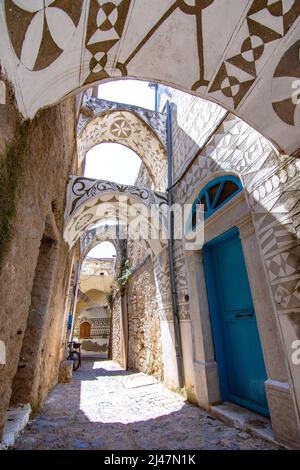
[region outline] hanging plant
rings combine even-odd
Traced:
[[[119,270],[117,274],[116,275],[116,283],[118,286],[121,293],[124,293],[126,290],[131,276],[132,270],[131,272],[131,267],[129,259],[127,257],[123,257],[121,260]]]
[[[105,292],[106,301],[108,306],[110,310],[111,311],[112,311],[114,303],[114,293],[113,289],[109,290],[111,291]]]

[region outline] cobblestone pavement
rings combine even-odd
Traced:
[[[152,377],[144,374],[125,371],[112,361],[85,361],[80,369],[74,373],[72,384],[58,384],[50,393],[42,409],[28,425],[15,444],[14,449],[94,449],[115,450],[156,449],[160,450],[199,449],[277,449],[275,445],[230,426],[210,416],[206,411],[185,402],[183,397],[166,389]]]

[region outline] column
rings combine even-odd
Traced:
[[[202,251],[186,251],[186,265],[190,302],[190,311],[193,333],[194,359],[195,380],[196,394],[197,400],[200,406],[208,407],[221,401],[220,393],[218,367],[215,361],[209,310],[208,304]]]

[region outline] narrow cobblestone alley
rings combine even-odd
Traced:
[[[277,449],[275,445],[230,426],[216,419],[200,408],[186,403],[183,397],[166,389],[152,377],[145,374],[125,371],[112,361],[99,361],[85,360],[81,368],[74,373],[72,382],[68,384],[59,384],[55,386],[42,408],[15,443],[14,449],[92,449],[113,450],[164,449],[168,450],[191,449]]]

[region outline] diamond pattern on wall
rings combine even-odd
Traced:
[[[214,79],[209,88],[209,94],[219,96],[223,95],[227,100],[229,106],[236,109],[254,83],[262,68],[265,63],[265,53],[269,44],[273,44],[287,33],[300,12],[300,5],[298,1],[281,0],[254,0],[248,12],[245,20],[240,30],[244,32],[237,38],[240,42],[240,50],[238,54],[231,55],[229,50],[226,58],[222,63]],[[237,45],[235,42],[233,48],[236,49]]]

